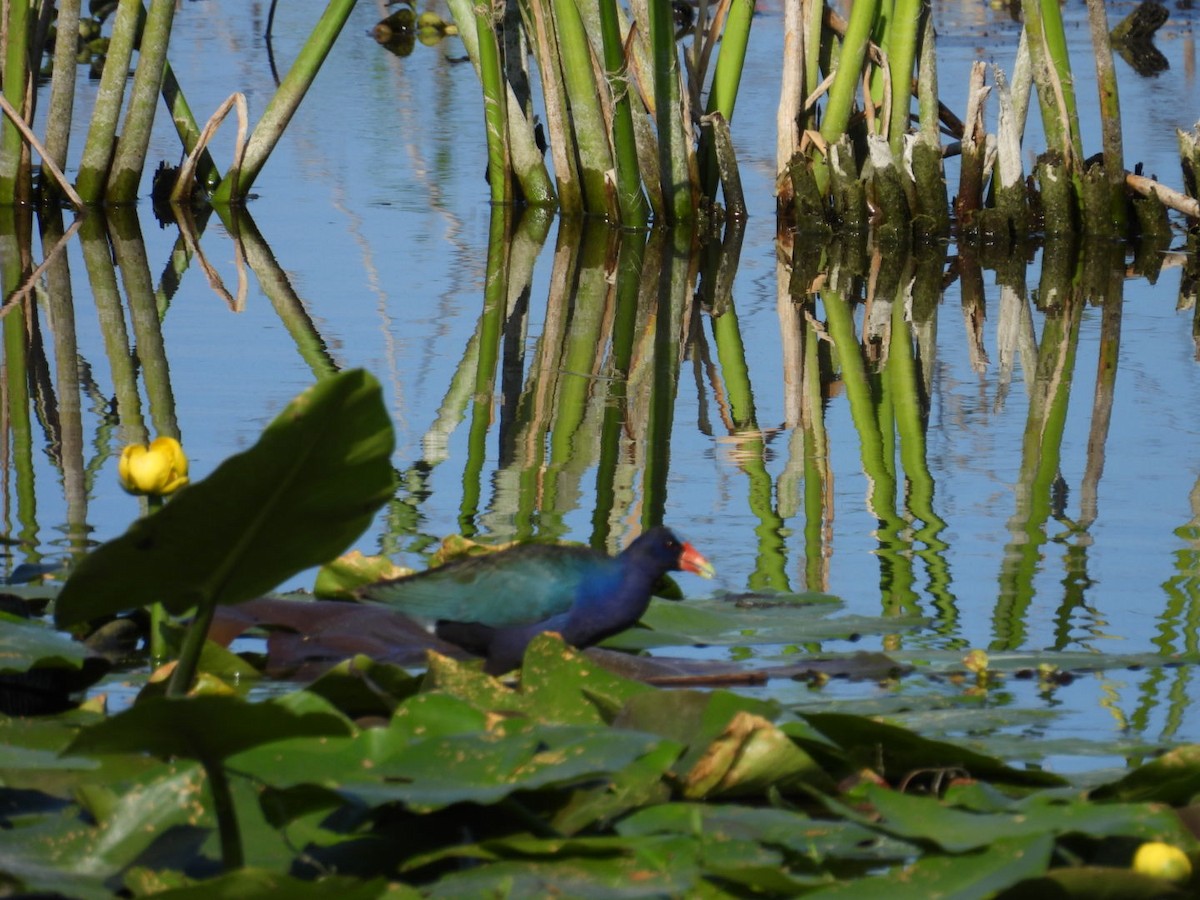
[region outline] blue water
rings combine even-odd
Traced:
[[[381,380],[397,434],[396,466],[404,471],[423,458],[433,465],[420,506],[419,535],[381,535],[382,519],[356,545],[364,552],[394,551],[400,563],[422,564],[410,548],[458,530],[468,422],[453,420],[444,436],[433,429],[481,313],[489,215],[479,84],[453,39],[401,60],[383,51],[366,33],[382,14],[377,4],[359,4],[315,85],[256,184],[250,211],[338,368],[366,367]],[[1167,268],[1153,285],[1138,277],[1127,280],[1115,399],[1095,522],[1082,539],[1050,519],[1021,649],[1069,648],[1104,653],[1178,652],[1197,643],[1195,630],[1174,636],[1180,621],[1195,621],[1196,588],[1185,583],[1185,608],[1163,618],[1181,553],[1198,549],[1174,530],[1200,517],[1199,369],[1191,308],[1179,309],[1180,268]],[[785,403],[772,189],[780,22],[769,4],[757,20],[734,129],[751,214],[734,292],[760,427],[773,429],[767,462],[784,528],[788,588],[834,592],[855,615],[881,614],[879,543],[860,457],[860,441],[844,397],[835,395],[826,408],[834,483],[826,581],[804,582],[803,506],[780,475],[797,467]],[[989,646],[998,638],[993,613],[1014,503],[1032,372],[1018,359],[1007,382],[999,366],[1000,292],[986,271],[985,364],[972,367],[957,282],[939,305],[927,460],[935,483],[934,508],[944,520],[953,622],[939,630],[864,641],[906,655],[944,647]],[[178,420],[196,479],[256,439],[261,429],[314,375],[251,272],[240,308],[232,310],[192,265],[162,324]],[[676,526],[718,565],[721,589],[744,590],[755,570],[760,522],[748,506],[748,478],[720,421],[711,381],[698,385],[685,360],[674,415],[666,522]],[[262,35],[266,4],[211,0],[179,6],[171,64],[201,119],[233,91],[245,92],[254,122],[274,88]],[[1200,118],[1192,19],[1176,18],[1158,41],[1172,68],[1155,79],[1141,79],[1119,62],[1127,156],[1178,187],[1174,131]],[[975,57],[1010,67],[1017,36],[1005,13],[976,4],[939,5],[941,83],[947,103],[961,112],[967,69]],[[1047,728],[1051,736],[1128,734],[1126,718],[1152,695],[1145,672],[1086,677],[1057,696],[1064,712]],[[1060,467],[1070,516],[1079,517],[1102,310],[1084,310]],[[97,438],[100,416],[85,411],[87,458],[102,461],[90,493],[88,520],[98,541],[120,534],[139,508],[117,485],[114,453],[124,436]],[[105,398],[113,393],[103,342],[77,241],[69,247],[80,354]],[[478,527],[483,538],[506,539],[516,526],[493,500],[512,490],[510,476],[499,472],[494,431],[488,442]],[[54,556],[66,510],[57,473],[39,456],[36,490],[39,548]],[[1086,141],[1097,150],[1090,53],[1075,0],[1069,9]],[[544,324],[556,232],[552,231],[534,272],[525,344],[531,360]],[[591,537],[593,448],[578,447],[581,491],[563,517],[566,538]],[[314,20],[315,11],[282,4],[275,24],[274,59],[286,68]],[[201,248],[231,294],[238,292],[237,254],[229,235],[214,216],[201,240]],[[1200,739],[1200,718],[1183,704],[1132,727],[1144,739]],[[1067,547],[1086,543],[1086,587],[1062,623]],[[152,273],[160,273],[178,233],[155,226],[146,201],[139,210]],[[633,534],[640,514],[635,485],[612,541],[614,551]],[[151,157],[177,160],[176,143],[161,122]],[[228,166],[234,131],[230,120],[212,147],[219,166]],[[942,621],[917,565],[918,612]],[[80,75],[77,104],[88,109],[96,85]],[[1196,690],[1191,670],[1177,676],[1183,696]],[[685,592],[706,593],[710,586],[684,577]],[[310,587],[310,572],[281,587]],[[1038,286],[1037,259],[1027,275],[1030,288]],[[705,415],[715,424],[711,436],[697,426]]]

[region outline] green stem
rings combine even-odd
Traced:
[[[731,124],[744,64],[755,5],[754,0],[733,0],[721,36],[721,48],[715,68],[706,113],[720,113],[727,122]],[[701,192],[708,198],[715,198],[718,185],[717,157],[714,144],[715,137],[712,129],[706,129],[702,134],[700,149]]]
[[[240,169],[228,172],[214,193],[213,204],[236,202],[243,200],[275,147],[315,77],[352,10],[355,0],[330,0],[329,4],[298,55],[293,65],[274,94],[250,138]]]
[[[908,130],[912,95],[912,77],[917,45],[924,14],[925,0],[896,0],[888,41],[888,56],[891,80],[891,105],[888,138],[894,156],[899,160],[904,152],[903,139]]]
[[[878,8],[876,2],[858,2],[853,4],[834,79],[830,89],[825,118],[821,128],[821,135],[829,143],[835,143],[844,133],[849,121],[866,54],[872,27]]]
[[[674,17],[670,0],[649,0],[650,39],[652,50],[655,115],[658,131],[660,167],[667,224],[671,225],[692,221],[696,204],[693,196],[693,186],[689,162],[691,148],[686,145],[680,112],[681,104],[677,51],[674,39]]]
[[[30,74],[28,64],[28,41],[34,26],[33,5],[25,0],[15,0],[0,7],[0,17],[7,10],[8,19],[3,23],[6,34],[2,84],[5,97],[13,109],[27,116],[25,97]],[[0,204],[28,203],[32,190],[30,172],[28,171],[29,151],[20,132],[4,115],[0,113]]]
[[[217,821],[223,868],[228,872],[244,867],[244,854],[238,820],[226,771],[220,761],[206,758],[199,760],[205,771],[212,797],[214,813]]]
[[[141,0],[119,0],[107,53],[79,169],[76,188],[85,203],[96,204],[102,201],[115,146],[117,129],[129,68],[142,11]]]
[[[123,128],[117,144],[106,192],[109,202],[131,203],[135,200],[144,167],[155,113],[161,89],[175,6],[174,0],[152,0],[141,36],[138,60]]]
[[[149,647],[151,660],[154,668],[166,661],[167,651],[165,637],[163,633],[163,628],[171,619],[161,601],[151,604],[150,611],[150,634]],[[146,499],[145,515],[153,515],[161,509],[164,503],[164,498],[158,495],[148,495]]]
[[[611,204],[605,175],[614,167],[608,133],[600,103],[599,86],[593,76],[590,63],[591,50],[576,0],[551,0],[555,21],[563,75],[570,108],[571,124],[577,144],[585,207],[588,213],[607,216],[615,220],[620,216],[617,208]],[[632,129],[631,117],[628,125]]]
[[[55,46],[49,105],[46,120],[46,131],[43,143],[48,157],[61,170],[65,167],[71,129],[77,69],[77,39],[80,11],[80,0],[62,0],[58,6]],[[42,168],[42,191],[51,196],[58,196],[57,187],[44,160]]]
[[[633,228],[645,228],[649,219],[649,207],[641,186],[640,170],[633,123],[629,81],[615,0],[599,0],[599,9],[606,75],[614,99],[613,132],[617,180],[617,197],[621,225]]]
[[[185,634],[178,661],[167,684],[166,695],[174,697],[186,696],[191,687],[198,669],[200,659],[215,613],[216,603],[213,597],[204,597],[195,605],[195,615]]]
[[[511,162],[509,148],[506,105],[507,100],[499,47],[493,19],[485,7],[476,7],[474,12],[480,67],[480,75],[484,97],[484,113],[488,154],[488,171],[492,203],[507,204],[512,202]]]
[[[1107,13],[1103,0],[1087,0],[1097,77],[1104,153],[1104,167],[1111,193],[1111,212],[1121,235],[1126,231],[1126,209],[1124,183],[1123,147],[1117,77],[1114,68]]]

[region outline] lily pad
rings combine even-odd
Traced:
[[[231,755],[258,745],[293,737],[346,735],[351,731],[343,718],[323,711],[297,715],[278,702],[251,703],[231,696],[210,695],[178,698],[148,698],[123,712],[83,729],[64,752],[79,754],[99,754],[129,752],[145,752],[161,757],[179,757],[209,761],[221,760]]]

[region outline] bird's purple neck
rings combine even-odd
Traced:
[[[590,579],[580,590],[575,603],[568,614],[562,630],[564,639],[575,646],[585,646],[629,628],[639,620],[648,607],[651,594],[660,574],[634,562],[615,565],[598,577]]]

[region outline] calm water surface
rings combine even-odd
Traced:
[[[446,413],[454,375],[473,337],[482,308],[489,216],[479,86],[454,41],[397,59],[366,36],[383,7],[361,2],[257,186],[250,211],[338,368],[365,367],[380,377],[397,430],[396,468],[431,465],[420,495],[414,534],[390,532],[382,518],[357,546],[417,566],[429,540],[459,531],[469,420]],[[1193,557],[1200,545],[1177,530],[1200,520],[1200,374],[1190,308],[1180,310],[1180,269],[1168,267],[1154,284],[1134,277],[1126,283],[1116,390],[1094,522],[1084,534],[1070,534],[1067,519],[1078,520],[1098,355],[1101,308],[1084,310],[1062,449],[1063,518],[1049,520],[1018,648],[1124,654],[1195,649],[1199,594]],[[857,642],[826,641],[826,651],[883,645],[904,659],[1003,643],[994,613],[1005,555],[1016,552],[1011,527],[1032,372],[1018,359],[1010,377],[1002,372],[998,347],[999,290],[986,272],[985,363],[971,359],[958,281],[952,284],[938,308],[927,452],[949,581],[936,603],[920,564],[909,610],[931,618],[935,626]],[[757,21],[734,127],[751,214],[733,293],[759,425],[771,431],[766,457],[788,589],[828,591],[844,599],[846,613],[878,617],[895,599],[881,592],[879,542],[850,407],[836,390],[826,409],[834,484],[825,580],[806,584],[800,487],[788,419],[778,306],[773,181],[779,21],[771,3]],[[261,429],[314,375],[252,274],[234,312],[193,265],[171,302],[162,325],[179,425],[197,478],[256,439]],[[678,526],[718,567],[723,588],[739,592],[755,582],[763,523],[750,507],[748,474],[718,417],[711,382],[698,382],[684,362],[675,410],[665,522]],[[1190,667],[1167,675],[1175,702],[1158,704],[1163,671],[1089,675],[1050,699],[1016,684],[1007,703],[1029,711],[1023,734],[1200,740],[1200,718],[1186,701],[1200,688]],[[200,118],[236,89],[245,92],[255,119],[275,86],[262,36],[267,4],[207,0],[179,7],[171,63]],[[1179,14],[1158,41],[1172,68],[1153,79],[1142,79],[1119,62],[1128,162],[1142,160],[1171,186],[1180,184],[1173,131],[1200,118],[1193,21]],[[1005,12],[966,3],[938,7],[941,80],[946,101],[961,112],[969,63],[978,57],[1010,68],[1017,34]],[[87,518],[98,541],[121,533],[138,508],[117,486],[114,455],[122,436],[101,431],[98,407],[84,414],[88,461],[96,464]],[[80,356],[102,398],[114,395],[103,342],[77,242],[70,247]],[[506,539],[515,533],[494,428],[488,441],[476,527],[482,538]],[[58,473],[39,456],[34,544],[43,555],[59,553],[65,510]],[[1099,140],[1082,2],[1068,4],[1086,141],[1094,151]],[[581,541],[591,540],[594,473],[589,462],[553,533]],[[555,235],[552,231],[535,269],[524,341],[530,359],[544,328]],[[284,5],[276,18],[274,56],[282,71],[294,56],[316,13]],[[239,281],[233,244],[214,216],[200,246],[233,294]],[[152,273],[162,271],[177,234],[154,223],[146,202],[140,216]],[[820,695],[784,685],[780,697],[820,705],[853,696],[869,710],[874,688],[831,688]],[[610,540],[615,550],[638,529],[637,484]],[[227,124],[213,149],[220,165],[231,157],[232,127]],[[152,157],[176,160],[175,139],[162,130]],[[80,75],[78,103],[89,109],[95,84]],[[21,529],[10,497],[5,508],[10,534]],[[685,578],[684,590],[702,594],[709,586]],[[1033,261],[1027,284],[1037,287],[1039,260]],[[311,586],[310,573],[284,587]]]

